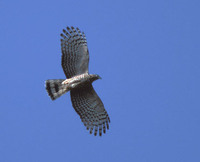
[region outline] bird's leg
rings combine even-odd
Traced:
[[[81,82],[81,80],[83,77],[83,75],[80,75],[73,77],[69,79],[64,80],[62,83],[63,84],[70,84],[77,83]]]
[[[65,84],[69,84],[71,80],[72,79],[67,79],[63,81],[62,84],[64,85]]]

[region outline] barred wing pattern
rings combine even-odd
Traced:
[[[61,39],[62,60],[62,66],[65,74],[67,78],[70,78],[76,75],[82,74],[84,73],[88,73],[89,51],[88,53],[88,51],[86,37],[84,33],[79,30],[79,28],[70,27],[72,28],[67,27],[67,32],[64,28],[62,33],[61,36],[64,39]]]
[[[88,84],[82,87],[71,90],[71,92],[70,92],[72,104],[75,110],[79,115],[82,121],[87,128],[88,131],[90,128],[90,133],[91,135],[94,129],[94,133],[95,137],[97,134],[98,129],[100,137],[102,134],[102,129],[105,134],[106,132],[106,128],[109,129],[109,125],[110,119],[107,113],[101,100],[98,96],[93,87],[91,83],[88,83]]]

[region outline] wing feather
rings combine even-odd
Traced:
[[[88,84],[83,87],[81,87],[71,90],[70,95],[71,93],[71,98],[72,104],[75,110],[79,115],[82,121],[88,130],[90,130],[90,133],[92,133],[94,129],[94,135],[96,136],[98,130],[100,137],[102,134],[102,130],[103,128],[103,133],[106,133],[106,129],[105,125],[107,125],[107,129],[109,129],[109,125],[110,119],[107,113],[101,100],[95,91],[92,85],[93,84]]]
[[[85,73],[89,73],[88,72],[89,54],[87,44],[86,37],[84,33],[82,32],[77,28],[71,27],[72,28],[67,27],[67,30],[63,29],[63,33],[61,33],[61,38],[62,36],[61,42],[62,60],[62,64],[63,70],[67,78],[71,78],[71,77]]]

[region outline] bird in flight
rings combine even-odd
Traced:
[[[106,134],[106,129],[110,129],[109,128],[110,119],[107,113],[101,100],[95,91],[92,85],[93,81],[102,78],[96,74],[89,74],[88,70],[89,58],[89,53],[85,34],[78,29],[80,28],[68,27],[67,26],[67,30],[63,29],[63,33],[61,33],[61,37],[62,63],[62,67],[67,79],[52,79],[46,80],[45,84],[48,94],[52,100],[56,99],[67,92],[70,91],[72,105],[86,127],[90,132],[91,135],[94,130],[94,135],[96,136],[98,131],[100,136],[102,135],[102,131]]]

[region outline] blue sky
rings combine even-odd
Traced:
[[[200,162],[200,131],[199,127],[200,123],[200,23],[199,19],[200,11],[200,1],[196,0],[144,0],[102,1],[88,0],[81,1],[73,0],[44,1],[0,0],[0,49],[1,57],[0,61],[1,89],[0,98],[1,102],[0,115],[0,162],[64,162],[68,161],[79,162],[119,162],[123,161],[146,162]],[[103,79],[93,83],[95,89],[101,98],[111,119],[110,130],[102,137],[95,137],[86,130],[79,117],[72,107],[69,93],[52,102],[45,91],[44,83],[45,79],[60,79],[65,78],[61,65],[60,32],[67,26],[78,27],[86,33],[90,55],[89,73],[99,74]]]

